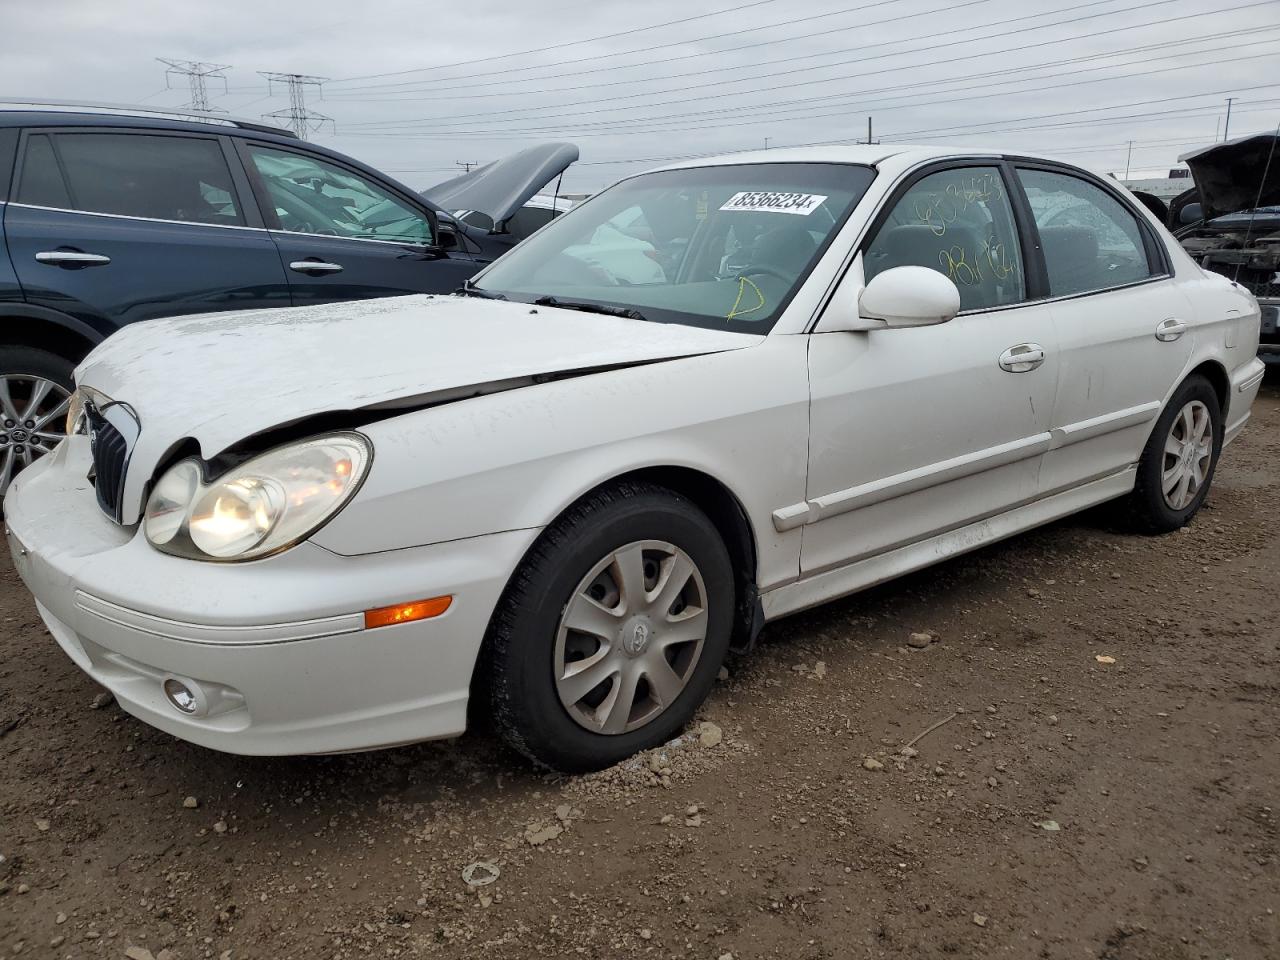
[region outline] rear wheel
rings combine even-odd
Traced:
[[[1223,436],[1220,406],[1216,392],[1205,378],[1198,375],[1188,378],[1176,391],[1157,422],[1140,460],[1135,488],[1130,500],[1131,512],[1135,525],[1146,532],[1163,533],[1181,528],[1196,514],[1207,496],[1221,448]]]
[[[65,437],[64,422],[73,388],[73,364],[63,357],[38,348],[12,346],[0,348],[0,497],[5,493],[14,475],[24,467],[53,449]]]
[[[513,578],[496,611],[487,642],[490,707],[499,732],[514,747],[538,763],[567,772],[599,769],[668,740],[692,718],[714,681],[728,646],[734,606],[734,579],[730,558],[712,522],[688,500],[654,485],[629,483],[588,496],[546,530]]]

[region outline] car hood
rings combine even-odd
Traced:
[[[450,211],[459,210],[478,211],[492,218],[495,224],[506,221],[526,202],[579,158],[579,149],[575,144],[550,142],[525,149],[422,191],[421,195],[438,206]]]
[[[1202,207],[1203,218],[1207,220],[1232,213],[1280,203],[1280,153],[1275,132],[1246,136],[1195,150],[1178,157],[1190,168]]]
[[[123,513],[126,524],[137,520],[143,491],[158,463],[186,438],[194,439],[206,460],[253,436],[321,414],[400,411],[528,385],[544,379],[754,346],[764,337],[475,298],[423,295],[318,306],[197,315],[128,325],[94,350],[77,370],[77,382],[133,409],[141,428],[130,458]]]

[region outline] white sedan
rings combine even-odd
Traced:
[[[669,739],[696,714],[730,648],[746,650],[767,622],[1108,500],[1123,500],[1136,528],[1157,533],[1185,525],[1204,502],[1220,452],[1245,426],[1264,368],[1256,358],[1260,311],[1249,293],[1198,264],[1115,182],[1052,160],[879,145],[760,153],[689,162],[627,179],[556,220],[478,276],[464,294],[159,320],[122,329],[81,364],[68,441],[19,476],[5,503],[13,558],[57,644],[131,713],[179,738],[244,755],[355,751],[463,733],[470,708],[534,761],[565,771],[598,768]],[[631,284],[591,263],[600,225],[639,207],[662,272]],[[1068,225],[1048,221],[1066,205],[1091,209]]]

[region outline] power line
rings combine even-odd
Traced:
[[[333,83],[344,83],[352,81],[404,75],[438,69],[484,63],[551,51],[573,46],[626,36],[727,14],[776,2],[778,0],[754,0],[746,4],[643,27],[639,27],[591,38],[563,42],[539,48],[512,53],[495,55],[447,64],[440,64],[379,74],[343,78]]]
[[[936,98],[936,81],[879,88],[883,91],[896,91],[925,86],[923,94],[904,96],[893,93],[886,99],[869,103],[861,98],[878,90],[744,105],[642,118],[561,125],[553,128],[576,137],[607,136],[680,132],[756,124],[780,111],[787,115],[779,120],[808,120],[847,115],[852,112],[864,114],[871,109],[879,111],[901,108],[921,99]],[[1144,71],[1003,91],[1008,96],[1116,80],[1140,78],[1173,71],[1187,71],[1232,61],[1228,58],[1190,65],[1184,64]],[[967,86],[948,85],[947,104],[990,98],[990,79],[997,75],[1031,68],[1011,68],[1007,71],[989,71],[954,79],[977,81]],[[461,137],[490,137],[505,134],[547,133],[547,127],[527,127],[492,130],[452,130],[435,127],[428,133],[386,133],[380,135],[394,137],[429,136],[436,138]],[[1023,79],[1028,83],[1124,65],[1108,65]],[[820,110],[835,106],[833,100],[844,101],[841,110],[800,115],[800,110]],[[725,114],[750,112],[750,118],[743,120],[721,120]],[[1233,45],[1199,52],[1237,51],[1248,44]],[[973,96],[959,97],[954,95],[965,90],[981,90]],[[1157,57],[1133,62],[1139,63],[1165,59]],[[380,136],[376,132],[359,136]],[[812,107],[800,105],[816,102]]]
[[[504,110],[485,113],[469,113],[466,118],[448,117],[429,117],[390,121],[372,121],[351,123],[349,127],[374,129],[409,124],[430,124],[436,129],[473,123],[477,119],[493,118],[493,122],[500,123],[525,120],[548,121],[567,117],[578,118],[612,111],[605,107],[532,117],[519,116],[528,112],[568,107],[575,107],[655,96],[675,92],[683,94],[678,99],[654,101],[636,106],[641,109],[675,105],[688,105],[691,99],[688,92],[704,87],[716,87],[715,93],[709,95],[720,101],[726,96],[738,96],[812,86],[815,81],[804,80],[783,84],[773,84],[765,88],[725,93],[722,81],[690,85],[678,90],[667,90]],[[961,61],[987,58],[1007,53],[1017,53],[1086,38],[1090,39],[1210,15],[1202,12],[1175,18],[1160,18],[1132,25],[1101,31],[1092,31],[1065,38],[1058,38],[996,50],[988,50],[950,58],[947,62],[948,66]],[[988,38],[994,39],[1065,24],[1162,5],[1166,0],[1150,0],[1119,11],[1114,11],[992,34]],[[934,56],[940,50],[959,45],[971,45],[970,39],[923,46],[909,50],[851,59],[840,64],[826,64],[823,68],[892,57],[898,58],[911,53],[924,53]],[[1169,41],[1125,50],[1098,53],[1058,62],[1080,62],[1116,56],[1126,53],[1175,46],[1208,39],[1202,36],[1193,39]],[[838,82],[872,76],[919,70],[922,64],[910,64],[885,67],[842,75]],[[1277,0],[1254,0],[1254,2],[1214,11],[1214,15],[1273,3]],[[743,80],[762,80],[818,68],[809,67],[772,74],[757,75]],[[1256,28],[1227,31],[1214,37],[1277,29],[1272,27],[1260,31]],[[781,102],[787,105],[824,99],[819,96]],[[618,118],[617,123],[642,123],[641,118]],[[701,112],[717,114],[726,109],[720,102],[715,109]],[[1015,70],[1027,70],[1035,67],[1022,67]],[[938,81],[926,81],[932,86]],[[837,95],[827,95],[827,100]]]
[[[601,54],[570,60],[559,61],[555,66],[560,67],[607,59],[611,61],[609,69],[615,69],[623,65],[616,63],[617,58],[657,50],[690,45],[712,40],[766,30],[853,13],[897,2],[902,0],[875,0],[840,10],[782,21],[778,21],[764,25],[680,40],[622,52]],[[484,77],[491,77],[519,72],[541,69],[546,65],[533,65],[522,67],[511,67],[506,69],[486,71]],[[464,75],[454,77],[438,78],[443,82],[469,78]],[[509,59],[523,54],[514,53],[488,59]],[[705,57],[707,52],[702,51],[687,57]],[[401,84],[410,86],[432,81],[428,80]],[[761,45],[766,45],[784,41],[774,38]],[[371,86],[397,86],[389,84]],[[364,78],[347,78],[352,79],[368,79]]]
[[[1188,110],[1199,111],[1199,116],[1207,116],[1218,109],[1213,103],[1155,114],[1148,111],[1121,117],[1069,121],[1063,123],[1004,129],[984,132],[1036,132],[1053,127],[1063,127],[1083,125],[1097,126],[1107,122],[1123,122],[1132,124],[1136,118],[1164,120],[1169,114],[1185,114]],[[577,166],[587,167],[627,164],[655,164],[696,159],[736,152],[722,150],[711,153],[674,155],[674,156],[582,161]],[[1021,119],[1051,119],[1055,117],[1077,115],[1083,112],[1099,112],[1185,99],[1179,96],[1117,104],[1080,110],[1051,113]],[[775,149],[789,149],[847,144],[856,142],[856,136],[842,139],[780,144]],[[1135,141],[1141,144],[1186,144],[1195,142],[1180,137],[1165,140]],[[1100,147],[1088,147],[1071,150],[1045,150],[1053,153],[1065,155],[1080,152],[1091,152]],[[1188,95],[1194,98],[1216,96],[1222,91],[1213,91],[1208,93]],[[886,138],[891,142],[904,139],[907,134],[891,134]],[[1236,112],[1257,112],[1274,109],[1273,105]],[[1253,104],[1275,104],[1276,99],[1246,102]],[[954,136],[973,136],[970,129]],[[935,128],[935,130],[960,129],[959,125],[949,128]],[[1111,145],[1121,148],[1128,141]],[[1263,87],[1280,87],[1279,83]],[[969,127],[986,125],[979,122]]]
[[[944,12],[950,13],[965,8],[990,2],[994,0],[967,0],[959,3],[949,3],[939,8],[874,20],[864,21],[854,26],[828,29],[786,38],[777,38],[736,47],[724,48],[709,53],[672,57],[629,64],[611,64],[596,68],[580,69],[520,79],[516,83],[536,82],[567,77],[579,80],[586,74],[605,72],[611,75],[619,71],[651,66],[659,66],[692,58],[700,61],[763,46],[771,46],[856,29],[860,30]],[[500,97],[516,95],[531,95],[617,86],[632,86],[639,82],[652,82],[647,79],[634,79],[585,84],[579,82],[567,87],[541,88],[529,90],[511,89],[513,81],[508,79],[483,82],[468,82],[455,87],[430,87],[432,93],[473,90],[479,88],[498,86],[506,88],[502,92],[482,94],[456,94],[446,97],[388,97],[377,99],[349,95],[366,88],[351,88],[340,90],[337,97],[354,102],[417,102]],[[734,70],[752,69],[789,62],[845,54],[858,49],[864,50],[908,41],[899,39],[856,47],[825,51],[774,60],[766,60],[677,73],[655,71],[652,80],[669,80]],[[1010,23],[1047,16],[1065,11],[1050,11],[1004,20]],[[953,30],[948,36],[989,28],[985,23]],[[1118,2],[1120,0],[1092,0],[1070,10]]]
[[[231,66],[196,61],[164,58],[155,58],[167,66],[165,73],[167,89],[171,75],[183,76],[187,78],[190,95],[190,101],[182,106],[188,109],[204,112],[212,112],[216,110],[208,102],[207,79],[217,79],[223,82],[225,92],[226,78],[224,72]]]
[[[310,86],[320,89],[326,78],[290,73],[259,71],[268,80],[269,96],[274,83],[286,83],[290,100],[290,107],[263,115],[263,117],[288,120],[290,127],[299,138],[305,140],[310,131],[320,129],[325,122],[334,124],[333,118],[307,109],[305,101],[305,89]]]

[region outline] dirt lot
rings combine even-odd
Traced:
[[[1270,376],[1247,435],[1225,455],[1209,504],[1188,530],[1161,538],[1134,538],[1112,528],[1105,511],[1074,519],[767,629],[757,654],[734,662],[704,712],[723,734],[685,740],[598,776],[543,777],[483,735],[372,755],[262,761],[221,755],[172,740],[123,714],[57,650],[6,562],[0,600],[0,952],[55,957],[177,957],[644,957],[739,958],[984,957],[1164,960],[1280,957],[1280,713],[1280,377]],[[476,860],[498,866],[496,882],[470,888],[461,873]],[[932,725],[949,717],[906,757],[899,748]],[[925,650],[906,646],[911,631],[938,634]]]

